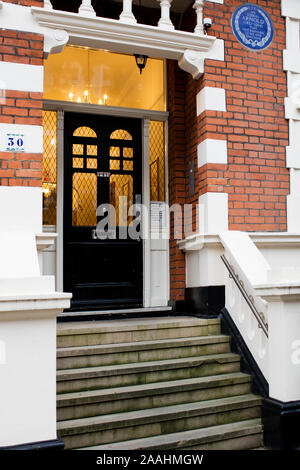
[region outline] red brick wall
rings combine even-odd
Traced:
[[[281,0],[251,0],[266,10],[272,18],[275,30],[274,40],[269,48],[261,52],[252,52],[242,46],[233,35],[231,27],[231,17],[235,9],[244,2],[237,0],[225,0],[223,5],[205,2],[204,15],[213,18],[213,27],[210,34],[225,41],[225,62],[206,60],[204,76],[197,83],[187,76],[187,117],[186,121],[187,135],[187,158],[196,158],[196,147],[190,136],[197,134],[197,144],[206,138],[225,139],[228,144],[228,165],[208,165],[199,171],[197,185],[197,195],[210,191],[229,193],[229,228],[233,230],[260,231],[285,231],[287,226],[286,207],[286,197],[289,192],[289,174],[285,161],[285,147],[288,143],[288,123],[284,117],[284,98],[286,94],[286,76],[282,64],[282,52],[285,47],[285,22],[281,15]],[[205,111],[199,118],[195,117],[195,96],[205,86],[225,88],[226,92],[227,112]]]
[[[42,93],[10,90],[8,82],[7,89],[1,91],[0,110],[0,123],[24,125],[42,125]],[[0,185],[5,186],[41,186],[42,182],[42,154],[17,153],[13,152],[0,152]],[[10,30],[0,30],[0,61],[27,64],[34,66],[43,66],[43,35]],[[42,6],[44,2],[40,1],[21,0],[8,3],[17,3],[21,5],[33,5]]]
[[[234,230],[257,231],[285,231],[287,227],[286,197],[289,192],[289,172],[286,168],[285,155],[285,147],[288,143],[288,123],[284,116],[284,98],[287,93],[286,75],[282,65],[282,52],[285,47],[285,22],[281,15],[281,0],[250,0],[266,10],[273,20],[275,31],[274,40],[269,48],[261,52],[252,52],[242,46],[233,35],[231,27],[231,17],[235,9],[243,3],[241,0],[224,0],[224,4],[205,2],[204,15],[213,18],[213,26],[209,34],[225,40],[225,61],[206,60],[204,76],[196,82],[188,73],[183,73],[174,65],[175,74],[181,77],[174,87],[174,75],[170,73],[170,63],[168,69],[170,126],[169,145],[170,174],[177,173],[177,179],[170,182],[171,203],[183,201],[194,204],[194,230],[195,224],[196,205],[200,195],[209,192],[217,192],[228,193],[229,203],[229,229]],[[226,140],[228,147],[228,165],[208,164],[197,170],[197,145],[206,138]],[[196,117],[196,95],[204,86],[224,88],[226,92],[227,112],[207,111]],[[184,259],[179,256],[178,251],[171,243],[171,299],[181,299],[183,294],[182,283],[178,283],[176,273],[181,273],[184,268]],[[185,129],[185,146],[177,149],[177,154],[185,153],[185,159],[174,157],[176,130],[172,129],[175,117],[174,101],[178,91],[184,102],[184,114],[177,112],[177,126]],[[185,181],[185,197],[172,188],[177,184],[182,185],[183,173],[188,174],[189,162],[193,158],[196,171],[194,197],[188,197],[188,177]],[[184,30],[193,31],[195,24],[195,12],[191,9],[183,20]]]
[[[185,108],[185,73],[179,70],[176,62],[172,61],[168,61],[167,74],[168,72],[168,110],[170,114],[169,119],[169,133],[168,137],[169,143],[168,153],[169,157],[169,203],[171,207],[174,204],[184,204],[186,195],[185,180],[185,159],[186,155],[185,122],[184,118]],[[178,221],[176,217],[172,216],[171,219],[170,261],[170,278],[171,300],[183,300],[185,284],[185,258],[183,252],[177,248],[177,240],[173,238],[177,228],[182,231],[182,225],[180,220]]]

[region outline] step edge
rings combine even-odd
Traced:
[[[104,376],[127,375],[130,373],[142,372],[146,370],[154,371],[159,370],[163,370],[165,366],[166,368],[176,369],[183,366],[188,367],[192,364],[193,367],[202,365],[206,363],[216,363],[221,364],[233,362],[240,362],[240,356],[235,353],[222,353],[218,354],[214,354],[203,356],[198,356],[185,358],[137,363],[122,364],[115,366],[114,365],[72,369],[62,369],[57,371],[57,381],[61,381],[74,380],[82,378],[89,378],[97,376],[97,377]]]
[[[181,384],[182,380],[175,381],[159,382],[137,386],[118,387],[110,389],[91,390],[82,392],[73,392],[57,394],[57,405],[60,407],[66,406],[63,402],[68,402],[69,406],[85,404],[91,404],[101,402],[115,401],[124,398],[131,398],[130,393],[136,397],[143,396],[153,395],[154,392],[160,395],[167,393],[176,393],[178,387],[182,391],[204,390],[207,389],[220,388],[226,386],[247,384],[251,385],[251,376],[242,372],[237,373],[221,374],[220,375],[200,377],[188,383],[189,379],[182,379],[187,381],[187,383]]]
[[[261,405],[262,399],[254,395],[241,395],[243,396],[232,397],[225,399],[208,400],[209,404],[206,402],[197,402],[190,404],[194,407],[187,410],[180,410],[181,405],[175,405],[168,407],[153,408],[141,411],[148,412],[143,416],[137,411],[105,415],[100,417],[81,418],[73,420],[66,420],[56,423],[61,436],[83,434],[87,432],[91,432],[120,428],[120,423],[124,424],[123,428],[145,424],[145,419],[147,424],[156,423],[158,418],[161,421],[169,421],[175,418],[179,419],[188,418],[196,416],[203,416],[211,414],[234,411],[249,408],[253,408]],[[93,431],[87,430],[93,426]],[[225,403],[217,403],[215,402],[226,401]]]
[[[233,430],[227,428],[232,427],[232,423],[228,423],[223,425],[213,426],[194,430],[184,431],[179,433],[165,434],[164,437],[169,438],[177,443],[181,443],[184,442],[183,435],[186,435],[188,438],[197,432],[205,435],[192,438],[188,441],[186,438],[186,442],[193,442],[193,444],[198,444],[223,440],[224,432],[231,436],[228,438],[258,434],[262,432],[262,425],[260,419],[254,419],[250,420],[247,420],[234,423],[237,428]],[[107,448],[108,451],[110,446],[115,446],[146,441],[155,443],[159,438],[160,440],[162,436],[149,436],[149,437],[127,441],[122,441],[109,444],[82,448],[78,450],[101,450]],[[158,449],[163,448],[168,444],[165,442],[162,447],[156,446]],[[241,428],[238,428],[239,424]]]
[[[229,343],[231,338],[227,335],[207,335],[207,336],[180,338],[175,338],[164,340],[158,340],[121,343],[112,343],[100,345],[73,346],[69,347],[61,347],[57,348],[57,358],[67,357],[79,357],[82,355],[92,355],[96,352],[99,354],[105,354],[121,352],[128,348],[129,351],[142,350],[147,350],[156,345],[161,347],[156,349],[167,349],[174,345],[181,347],[197,346],[199,344],[188,344],[191,343],[196,343],[200,340],[200,345],[205,345]],[[72,356],[68,356],[67,353],[74,353],[78,351],[78,353]]]

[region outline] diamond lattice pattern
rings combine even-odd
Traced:
[[[93,173],[73,173],[73,193],[72,216],[72,226],[96,226],[97,222],[97,217],[96,213],[97,209],[97,176]]]
[[[57,171],[56,167],[57,163],[57,111],[43,111],[43,174],[42,179],[43,201],[43,225],[56,225],[57,188]]]
[[[165,201],[165,125],[163,122],[155,121],[151,121],[150,124],[149,138],[150,152],[150,201]]]

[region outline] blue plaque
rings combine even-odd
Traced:
[[[232,16],[232,28],[235,35],[239,42],[251,50],[259,51],[268,47],[272,42],[274,34],[274,29],[272,21],[268,14],[259,6],[252,4],[243,4],[235,10]]]

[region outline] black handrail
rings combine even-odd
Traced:
[[[258,322],[258,326],[262,329],[266,336],[268,337],[268,325],[264,320],[262,317],[262,314],[260,314],[251,301],[249,297],[249,296],[238,278],[234,272],[231,266],[225,256],[226,255],[222,255],[221,258],[226,267],[230,274],[230,276],[233,280],[237,286],[244,298],[255,317]]]

